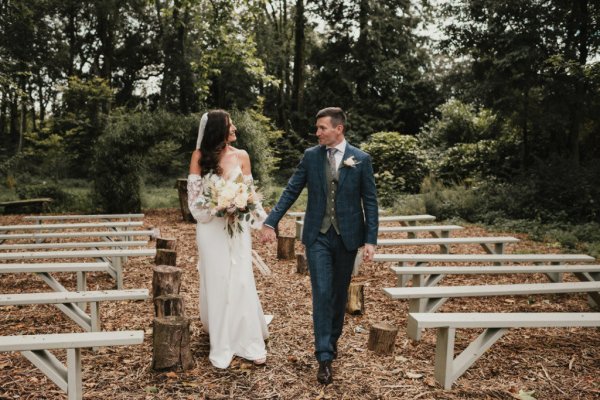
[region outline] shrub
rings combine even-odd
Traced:
[[[62,212],[69,211],[72,205],[77,203],[75,197],[64,191],[60,185],[56,183],[48,183],[45,182],[41,183],[17,186],[16,191],[17,194],[20,199],[37,198],[48,197],[54,199],[48,206],[48,211],[57,212]]]
[[[413,136],[402,135],[397,132],[379,132],[372,135],[369,140],[361,145],[361,149],[370,154],[373,160],[373,166],[381,202],[384,206],[393,204],[396,197],[402,192],[415,193],[419,191],[421,183],[428,170],[426,157],[419,148],[417,140]]]

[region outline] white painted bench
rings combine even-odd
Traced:
[[[49,287],[58,292],[67,292],[69,291],[50,274],[57,272],[66,273],[73,272],[77,273],[77,291],[83,291],[87,290],[87,279],[86,274],[89,272],[109,272],[110,268],[110,263],[106,262],[75,262],[71,263],[32,263],[28,264],[20,263],[0,264],[0,274],[31,273],[35,274],[41,278]]]
[[[0,352],[18,351],[39,369],[62,390],[67,393],[69,400],[82,400],[82,361],[81,348],[142,344],[144,337],[144,331],[117,331],[115,332],[69,333],[38,335],[6,336],[0,336]],[[67,354],[66,366],[53,355],[51,349],[67,349]]]
[[[156,249],[149,249],[117,249],[101,250],[69,251],[22,252],[16,252],[0,253],[0,261],[9,260],[20,260],[64,258],[92,258],[109,262],[111,267],[108,272],[116,280],[118,289],[122,289],[123,285],[123,279],[122,266],[124,257],[156,256]]]
[[[518,263],[541,264],[545,263],[560,264],[571,262],[592,262],[596,259],[590,256],[581,254],[388,254],[383,253],[374,255],[374,261],[379,262],[394,262],[399,266],[403,266],[408,263],[414,264],[417,266],[432,263],[476,263],[495,264],[499,265],[509,263]],[[409,275],[405,274],[398,286],[405,286],[410,277]],[[553,280],[559,280],[558,276],[548,275]]]
[[[44,224],[9,225],[0,226],[0,232],[19,231],[36,230],[34,231],[49,230],[85,229],[104,228],[116,229],[121,228],[141,227],[144,223],[141,221],[130,221],[126,222],[102,222],[88,223]]]
[[[401,275],[408,275],[413,276],[413,287],[433,287],[447,275],[470,275],[474,274],[478,275],[497,274],[533,274],[537,273],[549,275],[552,281],[563,281],[559,275],[566,273],[572,273],[582,281],[600,281],[600,265],[587,264],[583,265],[561,264],[556,265],[514,265],[492,266],[419,266],[391,267],[391,270],[399,277],[398,286],[402,286]],[[556,275],[560,278],[555,279]]]
[[[128,290],[87,291],[77,292],[54,292],[34,293],[0,294],[0,306],[17,305],[53,304],[57,307],[68,317],[80,326],[86,331],[95,332],[100,331],[100,325],[99,303],[103,301],[144,300],[149,299],[149,294],[148,289],[132,289]],[[80,307],[75,303],[86,303],[90,302],[90,314],[88,314]]]
[[[600,281],[587,281],[585,282],[571,282],[523,284],[492,285],[427,287],[396,287],[383,289],[387,296],[393,299],[409,299],[409,313],[435,313],[450,297],[478,297],[546,294],[567,293],[587,293],[600,306]],[[407,336],[414,340],[419,340],[422,332],[409,320],[407,327]]]
[[[425,214],[423,215],[412,215],[390,216],[380,216],[386,211],[379,209],[379,222],[399,222],[403,226],[415,226],[417,222],[432,221],[436,219],[435,216]],[[287,215],[296,219],[296,238],[300,241],[302,235],[303,223],[302,223],[306,212],[289,212],[285,215]],[[409,236],[414,236],[414,233],[409,232]]]
[[[103,220],[122,219],[132,220],[133,219],[143,219],[145,214],[139,213],[137,214],[107,214],[73,215],[63,215],[41,216],[29,216],[23,217],[24,220],[29,221],[41,222],[44,221],[69,220],[88,220],[99,219]]]
[[[511,328],[582,327],[600,327],[600,313],[593,313],[446,313],[442,314],[422,313],[409,313],[409,321],[419,328],[437,328],[434,373],[436,380],[446,389],[450,389],[455,381],[500,338]],[[455,358],[454,354],[456,329],[486,329]]]
[[[377,239],[377,246],[409,246],[432,245],[436,245],[440,246],[440,253],[445,254],[449,254],[449,246],[455,244],[478,244],[489,254],[504,254],[504,245],[508,243],[514,243],[519,242],[519,239],[512,237],[457,237],[453,238],[425,238],[403,239]]]
[[[38,241],[49,239],[61,239],[84,238],[91,238],[95,237],[104,238],[107,240],[118,237],[125,237],[148,236],[152,239],[160,235],[158,228],[151,230],[138,230],[116,231],[97,231],[75,232],[29,233],[0,234],[0,244],[7,240],[25,240],[23,239]]]
[[[118,248],[139,247],[148,245],[148,241],[102,241],[98,242],[68,242],[46,243],[36,243],[14,244],[4,244],[0,245],[0,251],[5,250],[24,250],[47,249],[58,249],[81,248],[85,248],[96,249],[106,247]]]

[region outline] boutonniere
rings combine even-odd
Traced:
[[[361,163],[355,159],[354,156],[351,156],[344,160],[343,161],[343,165],[346,167],[355,168],[356,166],[357,165]]]

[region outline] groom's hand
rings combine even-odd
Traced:
[[[260,233],[260,238],[262,243],[271,242],[272,242],[276,240],[276,234],[274,229],[268,226],[264,225],[262,226]]]
[[[372,261],[375,254],[375,246],[372,244],[365,244],[363,252],[363,261],[368,262]]]

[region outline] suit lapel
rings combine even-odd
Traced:
[[[325,146],[321,146],[320,152],[320,156],[318,158],[319,165],[317,169],[321,187],[322,187],[323,193],[326,197],[327,193],[327,185],[324,168],[326,160],[326,148]]]
[[[353,152],[350,144],[348,143],[347,142],[345,151],[340,165],[338,170],[339,174],[338,181],[338,191],[340,190],[348,173],[349,167],[344,167],[344,162],[345,160],[353,155]]]

